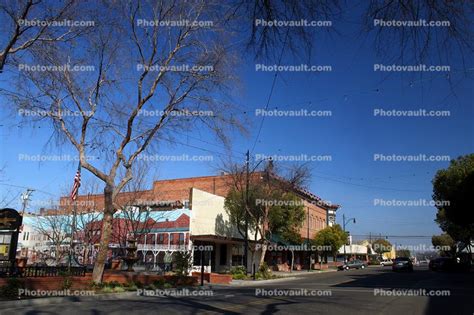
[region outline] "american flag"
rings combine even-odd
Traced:
[[[70,196],[72,201],[76,200],[78,194],[78,190],[80,186],[81,180],[81,167],[79,163],[78,169],[75,176],[74,181],[73,187]]]

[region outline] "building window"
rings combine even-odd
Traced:
[[[179,236],[179,245],[184,245],[184,233],[180,233]]]
[[[221,244],[220,247],[220,257],[219,262],[220,260],[220,265],[226,265],[227,261],[227,244]]]
[[[232,266],[238,266],[243,264],[243,255],[244,249],[242,245],[233,245],[232,248]]]
[[[170,234],[170,244],[174,244],[174,234]]]
[[[164,242],[164,234],[159,234],[158,242],[159,244],[163,244]]]

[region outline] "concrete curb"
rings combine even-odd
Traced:
[[[257,286],[261,284],[276,283],[289,280],[296,280],[303,277],[313,276],[323,274],[330,272],[337,272],[337,270],[326,270],[328,271],[319,272],[311,271],[313,272],[295,274],[293,275],[283,276],[279,278],[266,280],[233,280],[233,283],[232,283],[226,286],[228,287],[237,286]]]
[[[99,301],[104,300],[118,300],[139,296],[136,291],[128,291],[130,292],[110,293],[101,293],[89,296],[74,296],[52,297],[45,297],[29,299],[0,301],[3,309],[10,309],[20,307],[28,307],[41,306],[71,302]],[[202,287],[198,286],[192,288],[197,289],[211,290],[214,288],[220,288],[243,287],[247,286],[252,287],[264,284],[275,283],[291,280],[297,280],[298,278],[323,274],[329,272],[335,272],[338,270],[328,270],[321,272],[314,272],[302,273],[280,277],[280,278],[265,280],[234,280],[233,283],[227,285],[219,284],[207,284]]]

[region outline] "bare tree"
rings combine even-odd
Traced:
[[[229,10],[242,16],[246,23],[239,21],[240,29],[244,34],[246,41],[246,46],[256,58],[275,61],[279,59],[279,53],[282,47],[286,48],[288,52],[294,56],[307,57],[311,55],[312,49],[317,39],[315,35],[333,32],[335,31],[334,27],[276,27],[270,23],[279,22],[286,22],[306,20],[307,22],[316,21],[329,21],[331,22],[340,16],[342,10],[341,5],[339,0],[331,0],[315,1],[311,0],[289,1],[282,1],[278,0],[274,1],[260,0],[251,1],[247,0],[235,0]]]
[[[0,208],[5,208],[9,206],[15,199],[15,198],[19,197],[19,193],[17,196],[11,197],[12,193],[11,189],[3,189],[2,187],[0,195]],[[4,165],[0,167],[0,185],[7,181],[7,179],[5,176],[6,171],[5,173],[6,166]]]
[[[46,250],[47,255],[46,259],[54,259],[55,264],[59,265],[62,261],[69,253],[69,240],[72,233],[71,226],[72,223],[70,215],[52,214],[54,215],[36,216],[33,226],[33,229],[42,236],[46,236],[48,241],[51,245],[43,246],[43,254]],[[51,251],[51,246],[55,249]]]
[[[93,229],[91,227],[94,222],[100,221],[102,214],[100,211],[89,211],[80,213],[76,217],[75,231],[74,240],[74,258],[79,262],[85,265],[87,265],[90,260],[93,256],[94,249],[94,245],[97,240],[96,236]]]
[[[423,63],[427,60],[434,60],[445,62],[460,57],[463,64],[465,54],[473,52],[473,34],[471,25],[473,5],[468,1],[436,1],[422,0],[418,1],[406,0],[381,1],[371,0],[364,14],[364,21],[365,31],[374,31],[374,44],[379,55],[399,61]],[[380,27],[375,24],[374,20],[382,20],[386,22],[399,21],[421,21],[450,23],[444,27]]]
[[[112,239],[118,242],[123,256],[126,254],[123,250],[125,249],[128,240],[141,241],[144,235],[154,222],[151,215],[151,208],[153,200],[149,199],[149,195],[143,194],[148,186],[147,176],[150,171],[149,165],[140,160],[135,166],[135,176],[124,188],[123,193],[120,199],[120,207],[114,218],[115,221]]]
[[[13,59],[17,56],[26,51],[37,52],[42,50],[46,45],[54,45],[59,42],[65,42],[76,38],[83,33],[87,31],[88,27],[76,26],[75,23],[81,22],[76,19],[81,16],[80,1],[70,0],[63,1],[59,3],[40,0],[22,0],[16,1],[2,0],[0,3],[0,16],[3,22],[0,31],[5,35],[0,42],[0,73],[2,72],[6,64],[11,62],[15,63]],[[16,59],[25,59],[23,56]]]
[[[172,139],[173,131],[199,128],[203,126],[212,130],[223,143],[227,143],[226,133],[229,127],[239,126],[233,114],[233,107],[222,95],[233,78],[230,71],[232,58],[225,49],[226,39],[219,27],[219,22],[222,18],[217,7],[212,3],[197,2],[175,3],[161,3],[131,2],[126,4],[104,5],[104,13],[96,27],[79,43],[80,47],[49,47],[34,57],[38,63],[51,66],[42,72],[28,71],[20,73],[22,87],[18,86],[18,91],[9,95],[19,108],[46,113],[43,117],[52,122],[60,143],[67,142],[78,152],[82,166],[104,183],[105,205],[100,247],[93,274],[93,281],[101,282],[112,229],[113,214],[121,207],[115,203],[117,195],[133,177],[132,167],[140,155],[153,150],[152,143]],[[72,71],[71,66],[89,65],[88,72]],[[170,26],[159,25],[157,21],[176,21],[181,22]],[[215,27],[202,26],[198,21],[214,21]],[[91,161],[89,157],[100,154],[102,161]],[[153,25],[143,26],[142,21],[151,21]],[[71,67],[59,67],[69,63]],[[82,51],[81,57],[77,53],[78,49]]]

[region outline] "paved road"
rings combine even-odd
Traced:
[[[88,301],[12,309],[0,309],[0,314],[169,314],[336,314],[395,314],[399,315],[418,314],[474,314],[474,273],[466,274],[456,274],[436,273],[417,267],[413,273],[394,273],[388,268],[377,267],[367,269],[315,274],[295,279],[282,279],[272,283],[259,284],[255,283],[251,286],[213,287],[213,297],[184,297],[128,296],[121,300]],[[418,290],[410,292],[415,294],[424,288],[428,293],[432,290],[449,290],[449,296],[382,296],[374,293],[383,290]],[[332,294],[328,296],[257,296],[256,292],[275,290],[288,290],[277,292],[281,294],[299,294],[305,289],[314,294]]]

